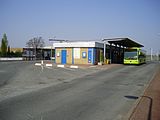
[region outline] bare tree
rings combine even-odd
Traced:
[[[27,47],[31,47],[36,48],[45,46],[44,45],[44,39],[43,41],[42,37],[35,37],[31,39],[26,43]]]
[[[32,48],[35,50],[35,58],[36,60],[36,56],[37,54],[36,55],[37,48],[45,47],[44,46],[45,44],[43,39],[41,38],[43,37],[35,37],[31,39],[26,43],[26,45],[27,47]]]

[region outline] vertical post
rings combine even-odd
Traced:
[[[51,62],[52,60],[52,45],[51,47]]]
[[[30,61],[31,51],[30,53],[30,48],[28,48],[29,54],[28,60]]]
[[[123,51],[122,56],[123,54],[123,60],[122,61],[124,65],[124,56],[125,48],[126,47],[122,46]]]
[[[159,61],[159,49],[157,52],[157,61]]]
[[[41,70],[43,73],[44,64],[43,60],[41,60]]]
[[[110,65],[112,61],[112,54],[111,56],[112,52],[112,44],[110,44]]]
[[[115,60],[113,61],[117,63],[118,61],[118,51],[117,50],[118,46],[119,45],[115,44],[115,48],[114,52],[115,50],[114,56],[115,54],[114,58]]]
[[[122,63],[121,57],[122,59],[121,54],[121,44],[119,44],[118,51],[118,63]]]
[[[153,58],[152,57],[152,48],[150,48],[151,60],[151,62]]]
[[[37,58],[36,53],[37,55],[36,50],[37,48],[35,46],[35,60],[37,60]]]
[[[160,60],[160,51],[159,49],[158,56],[159,62]]]
[[[106,64],[106,42],[104,40],[104,64]]]
[[[42,53],[43,55],[42,49],[41,47],[41,60],[43,60],[43,56]]]

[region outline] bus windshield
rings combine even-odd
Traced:
[[[135,49],[126,49],[124,53],[124,59],[126,59],[133,60],[138,59],[137,50]]]

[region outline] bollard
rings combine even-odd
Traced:
[[[41,65],[43,65],[43,60],[41,60]]]

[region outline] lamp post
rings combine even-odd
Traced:
[[[54,41],[56,41],[56,36],[54,36],[53,39],[49,39],[50,42],[52,42],[51,51],[51,60],[52,62],[52,58],[53,54],[52,55],[52,50],[54,47]]]

